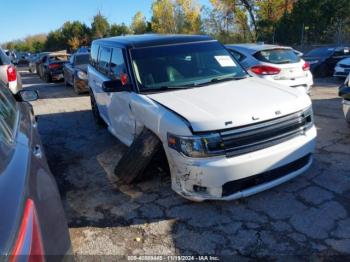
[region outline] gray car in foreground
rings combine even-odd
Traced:
[[[25,102],[37,99],[37,92],[21,90],[16,96],[21,102],[17,101],[6,86],[0,83],[0,206],[1,210],[0,221],[0,255],[4,256],[5,260],[10,259],[16,261],[60,261],[67,258],[71,251],[71,244],[66,220],[56,182],[49,169],[42,148],[37,129],[37,124],[30,105]]]

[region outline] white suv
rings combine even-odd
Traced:
[[[220,43],[207,36],[161,35],[141,35],[96,40],[92,43],[90,64],[88,70],[88,80],[94,117],[100,122],[105,122],[110,132],[132,149],[141,132],[146,129],[160,141],[166,154],[171,174],[173,190],[186,198],[197,201],[210,200],[231,200],[247,196],[265,190],[289,180],[303,173],[312,164],[312,154],[315,145],[316,131],[313,121],[312,105],[309,97],[306,93],[249,75]]]

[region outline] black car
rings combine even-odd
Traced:
[[[333,76],[334,68],[337,62],[345,58],[350,57],[350,49],[347,47],[321,47],[311,50],[302,57],[305,61],[309,62],[311,71],[315,76],[324,77],[329,76]]]
[[[70,85],[73,86],[74,92],[78,94],[86,92],[88,92],[87,73],[87,66],[88,68],[90,54],[88,53],[77,53],[73,55],[72,55],[67,63],[64,64],[63,70],[64,74],[64,78],[66,86]]]
[[[69,259],[71,252],[71,243],[66,219],[55,179],[52,175],[46,161],[32,108],[26,101],[36,100],[38,94],[34,91],[24,90],[19,91],[16,97],[17,101],[6,86],[0,83],[0,207],[1,211],[0,220],[0,253],[2,257],[1,261],[45,261]]]
[[[68,54],[64,53],[51,53],[43,57],[42,62],[39,67],[39,74],[41,78],[47,82],[51,82],[55,80],[62,80],[64,79],[63,70],[63,65],[67,62],[68,58]]]

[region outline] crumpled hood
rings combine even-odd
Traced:
[[[246,79],[220,83],[208,86],[182,90],[171,91],[147,95],[148,97],[185,118],[191,125],[194,132],[211,131],[242,126],[267,120],[286,115],[299,111],[311,105],[311,99],[304,93],[292,88],[283,86],[258,78],[251,77]]]
[[[78,70],[80,70],[86,73],[87,71],[88,65],[86,64],[82,64],[84,65],[77,65],[75,68]]]

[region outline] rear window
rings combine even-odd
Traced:
[[[254,54],[254,57],[260,61],[269,63],[278,64],[283,64],[296,63],[300,61],[300,57],[299,57],[294,53],[292,49],[273,49],[271,50],[266,50],[260,51]]]
[[[66,61],[68,60],[68,56],[66,55],[58,55],[56,56],[50,56],[49,58],[50,62],[55,62]]]
[[[75,59],[75,64],[78,65],[88,64],[89,62],[89,54],[85,54],[87,55],[77,55]]]
[[[307,53],[306,56],[315,57],[328,57],[332,55],[335,50],[334,48],[317,48],[315,49],[314,49]]]

